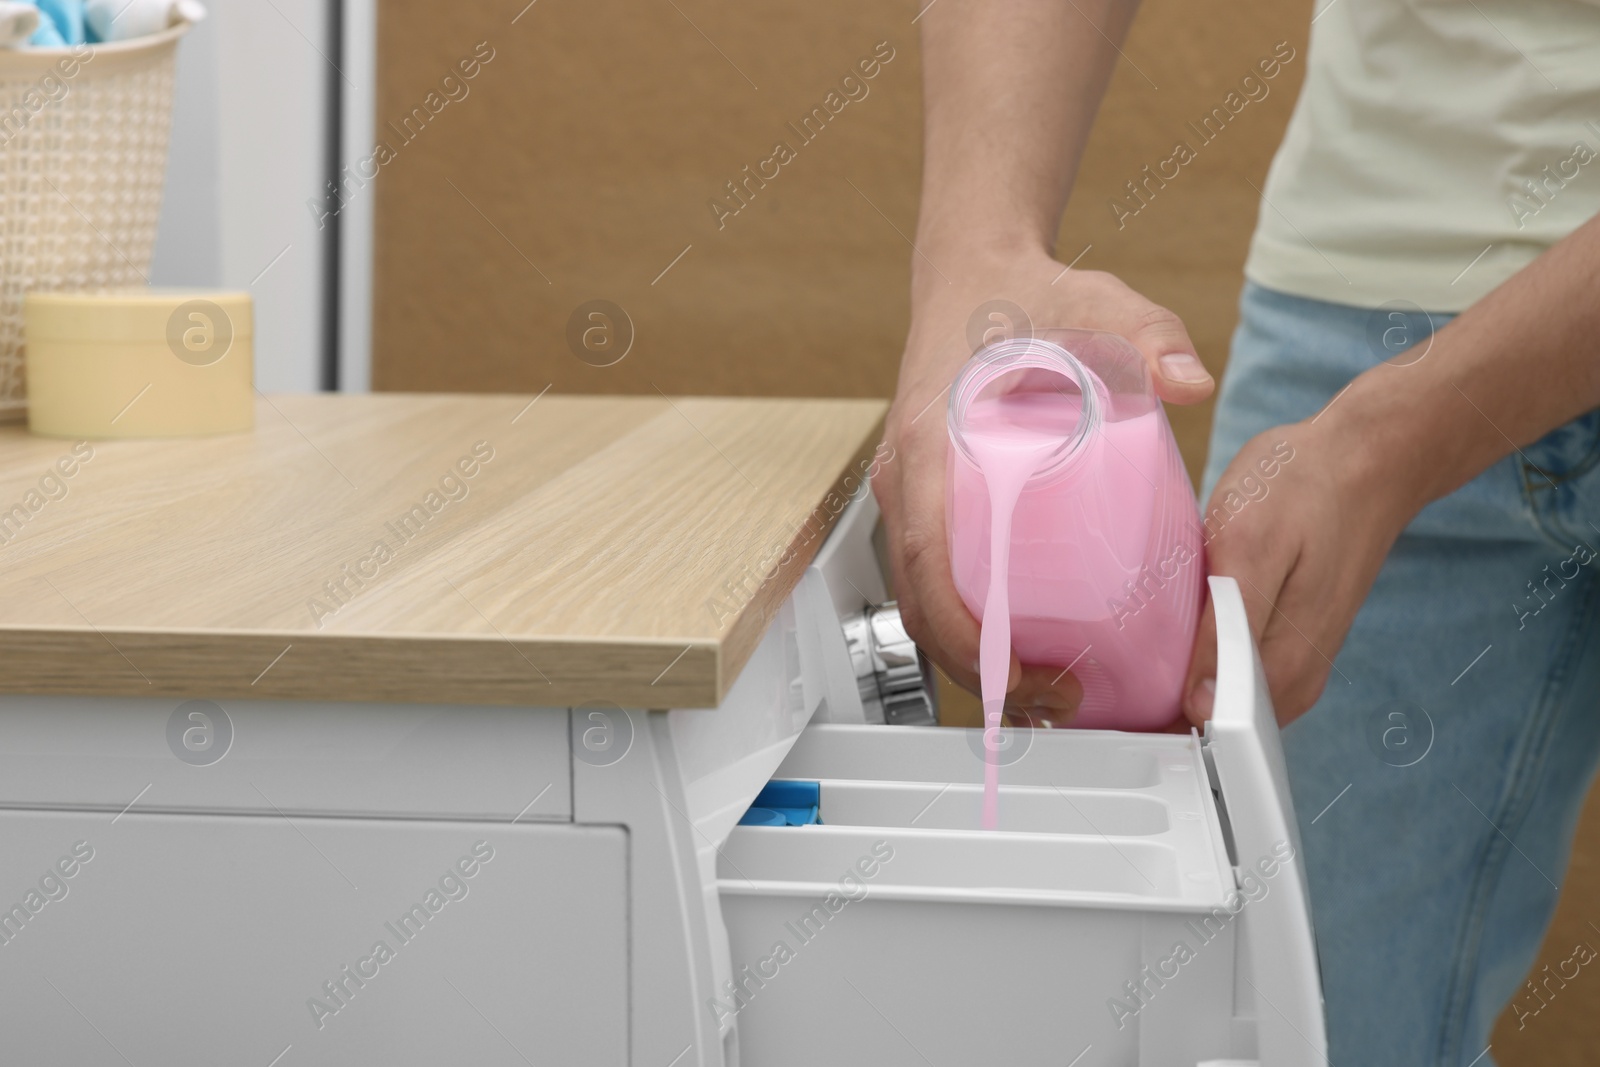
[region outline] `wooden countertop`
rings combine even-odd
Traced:
[[[22,426],[0,427],[0,692],[552,705],[598,700],[651,708],[714,706],[721,700],[832,524],[829,493],[857,486],[878,442],[885,403],[873,400],[377,394],[262,397],[252,433],[208,438],[80,443],[30,436]]]

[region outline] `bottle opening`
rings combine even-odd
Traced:
[[[1101,421],[1101,404],[1091,376],[1084,365],[1058,344],[1035,338],[1018,338],[999,342],[979,350],[967,363],[952,386],[947,415],[950,437],[965,461],[978,466],[965,435],[973,428],[1057,439],[1057,443],[1030,481],[1057,474],[1078,454]]]

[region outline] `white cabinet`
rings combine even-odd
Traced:
[[[1217,712],[1204,737],[1046,731],[1002,768],[1001,830],[977,831],[984,752],[978,731],[867,725],[838,618],[861,608],[870,524],[854,511],[776,616],[719,708],[652,711],[595,704],[572,709],[229,701],[192,708],[179,699],[0,696],[0,1063],[163,1067],[456,1064],[579,1067],[782,1067],[1003,1063],[1017,1067],[1189,1067],[1200,1060],[1255,1059],[1270,1067],[1316,1067],[1325,1048],[1314,942],[1278,733],[1236,585],[1213,579],[1220,637]],[[735,825],[772,776],[820,782],[822,826]]]
[[[628,908],[626,893],[627,838],[622,829],[444,820],[364,820],[316,817],[165,815],[11,810],[0,814],[0,903],[9,910],[44,901],[24,922],[11,912],[0,949],[0,1003],[4,1003],[6,1063],[212,1067],[220,1063],[299,1065],[504,1064],[625,1065]]]

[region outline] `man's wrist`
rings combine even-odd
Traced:
[[[1491,451],[1466,446],[1476,428],[1462,425],[1463,412],[1471,412],[1452,388],[1451,373],[1440,358],[1433,366],[1381,364],[1362,373],[1314,419],[1339,477],[1355,495],[1376,505],[1381,514],[1402,527],[1425,506],[1470,480],[1497,458]]]
[[[1349,460],[1362,479],[1389,479],[1414,510],[1459,488],[1501,460],[1600,403],[1600,372],[1593,353],[1598,315],[1591,291],[1596,268],[1600,268],[1600,217],[1591,220],[1434,334],[1428,347],[1413,357],[1412,350],[1364,373],[1318,419],[1339,425],[1343,439],[1359,443]]]
[[[962,232],[919,230],[912,258],[912,299],[914,308],[926,300],[948,300],[954,286],[966,288],[1013,274],[1023,264],[1051,259],[1051,249],[1048,243],[1036,234],[1017,228],[976,227]]]

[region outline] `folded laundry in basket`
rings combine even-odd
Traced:
[[[205,7],[197,0],[86,0],[85,17],[90,39],[96,41],[118,41],[154,34],[183,22],[197,22],[205,18]]]
[[[12,0],[0,0],[0,48],[15,48],[27,43],[39,28],[42,21],[39,10],[30,3],[16,2]]]
[[[52,43],[59,45],[63,44],[69,46],[85,43],[84,0],[36,0],[41,14],[53,24],[60,40]]]
[[[34,28],[24,40],[30,47],[61,47],[85,43],[83,0],[26,0],[19,3],[6,2],[3,6],[7,8],[29,7],[35,10]],[[0,44],[9,47],[17,47],[23,41],[11,39],[11,19],[7,16],[7,23],[0,37]]]

